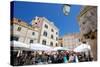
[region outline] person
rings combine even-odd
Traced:
[[[32,60],[32,64],[36,64],[35,61],[36,60],[34,55],[33,54],[32,58],[31,62]]]
[[[70,54],[69,59],[68,63],[69,61],[69,63],[74,62],[75,58],[73,54]]]
[[[67,63],[68,61],[66,54],[64,54],[63,60],[64,58],[64,63]]]
[[[57,58],[58,60],[57,55],[58,54],[54,54],[52,58],[52,63],[57,63]]]
[[[48,64],[51,64],[52,62],[50,55],[49,54],[47,60]]]
[[[64,63],[64,60],[62,55],[60,53],[57,58],[57,63]]]
[[[41,55],[41,61],[44,65],[45,63],[46,65],[47,59],[46,53],[45,53]]]
[[[66,56],[64,56],[63,60],[64,58],[64,63],[67,63],[68,61]]]
[[[75,63],[79,62],[78,58],[76,54],[74,54],[74,62],[77,62]]]
[[[53,54],[50,55],[51,63],[53,63]]]

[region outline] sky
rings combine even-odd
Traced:
[[[64,15],[63,11],[62,8],[63,10],[63,5],[61,4],[46,3],[28,2],[14,1],[14,3],[12,7],[13,7],[13,10],[11,10],[13,14],[13,18],[14,17],[18,19],[22,19],[20,20],[27,22],[29,24],[31,24],[32,19],[36,17],[37,16],[44,17],[48,19],[49,21],[53,22],[55,26],[59,29],[59,35],[62,36],[66,34],[75,33],[81,32],[80,31],[77,19],[77,17],[80,11],[81,6],[79,5],[71,5],[71,9],[69,15],[65,16],[67,15]]]

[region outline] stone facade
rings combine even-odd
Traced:
[[[12,19],[11,24],[11,40],[16,40],[22,42],[26,44],[34,43],[38,43],[54,47],[57,46],[58,46],[59,31],[57,27],[52,23],[54,22],[51,22],[47,19],[44,17],[34,17],[36,18],[32,20],[32,24],[31,25],[27,24],[27,23],[15,18]]]
[[[55,26],[53,22],[50,21],[44,17],[34,17],[36,18],[32,20],[32,25],[37,28],[39,28],[39,43],[51,46],[56,47],[54,46],[58,46],[58,41],[59,33],[59,29]]]
[[[15,18],[13,18],[13,20],[11,22],[11,29],[12,27],[11,32],[11,40],[14,40],[25,43],[25,44],[36,43],[38,42],[38,30],[36,30],[30,26],[25,22],[22,21]]]
[[[91,47],[91,51],[93,55],[94,60],[96,61],[97,59],[97,6],[86,6],[82,7],[81,11],[78,17],[79,24],[80,28],[80,31],[82,35],[81,41],[85,41],[89,43]]]
[[[65,35],[61,38],[62,42],[64,48],[65,47],[71,50],[72,50],[78,46],[80,45],[80,37],[81,37],[80,33],[75,33],[71,34],[67,34]]]

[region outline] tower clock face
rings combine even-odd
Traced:
[[[64,5],[63,7],[63,11],[65,15],[68,15],[70,11],[70,5]]]

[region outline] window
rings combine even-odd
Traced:
[[[32,35],[35,35],[35,32],[32,32]]]
[[[21,31],[21,27],[19,27],[18,26],[17,31]]]
[[[45,36],[47,36],[47,32],[45,30],[43,34]]]
[[[50,42],[50,45],[53,46],[53,42]]]
[[[43,40],[42,43],[44,45],[46,45],[46,40]]]
[[[20,40],[19,39],[19,37],[15,36],[11,36],[11,41],[15,40],[16,41]]]
[[[63,47],[63,44],[61,42],[61,47]]]
[[[56,45],[57,46],[58,46],[57,42]]]
[[[59,32],[56,32],[56,36],[58,33]]]
[[[52,40],[53,39],[53,35],[51,35]]]
[[[45,24],[45,28],[48,28],[48,25]]]
[[[33,43],[33,40],[30,40],[30,43]]]
[[[55,30],[51,29],[52,32],[55,32],[53,31]]]

